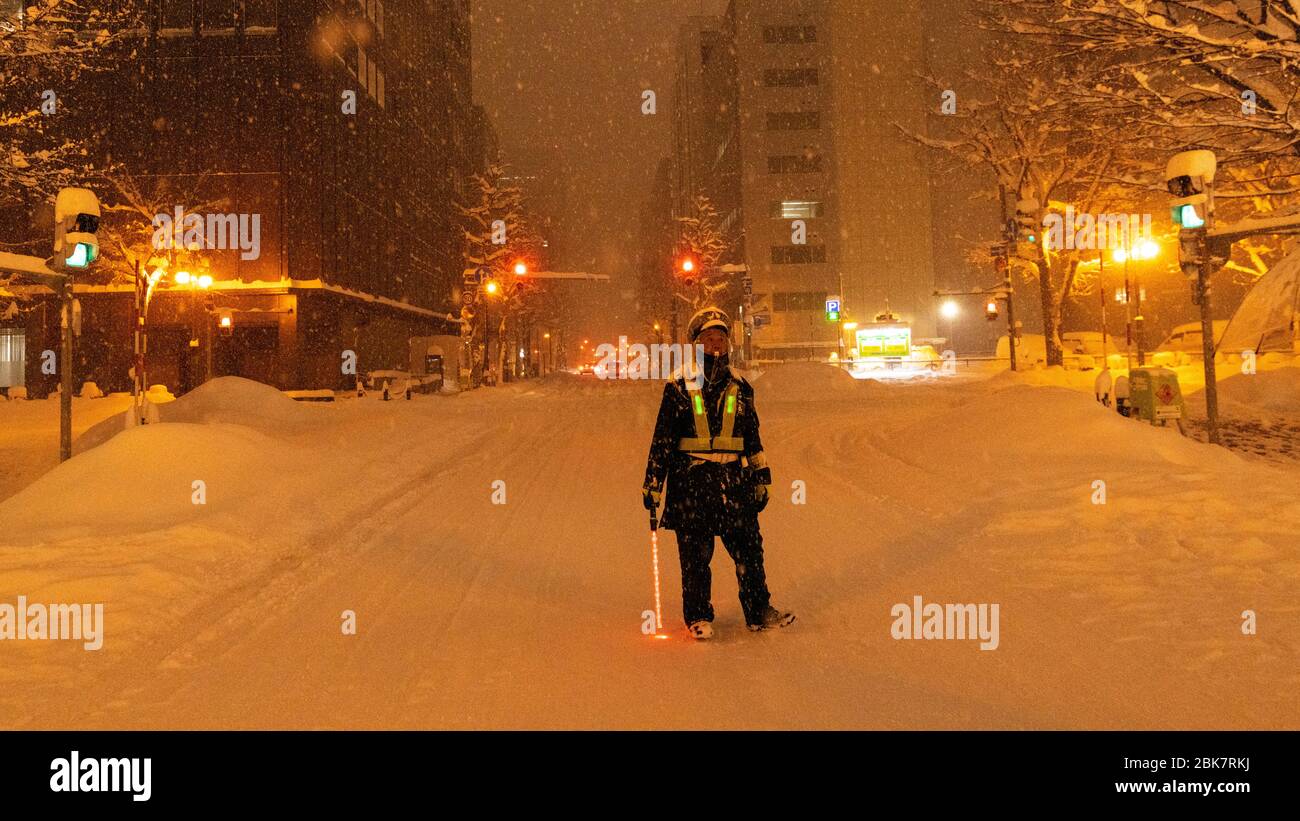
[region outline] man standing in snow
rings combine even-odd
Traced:
[[[667,499],[662,521],[664,528],[676,531],[682,572],[684,617],[691,635],[698,640],[712,638],[711,563],[716,536],[720,538],[736,565],[741,604],[751,632],[791,624],[795,616],[772,607],[766,582],[758,514],[767,506],[771,474],[763,454],[753,390],[749,383],[729,365],[729,319],[723,310],[711,306],[696,313],[688,325],[689,339],[703,348],[703,373],[692,379],[676,378],[665,386],[646,469],[642,500],[647,510],[657,510],[667,478]]]

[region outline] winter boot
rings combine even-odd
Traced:
[[[701,620],[693,623],[688,626],[688,632],[695,640],[704,640],[711,639],[714,635],[712,627],[710,622]]]
[[[780,611],[773,607],[768,606],[762,617],[762,622],[755,624],[747,624],[749,631],[756,632],[778,627],[784,627],[789,625],[795,621],[794,614]]]

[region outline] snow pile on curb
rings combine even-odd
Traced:
[[[160,409],[161,421],[202,424],[227,423],[262,429],[303,423],[311,420],[315,411],[309,406],[295,402],[276,388],[257,382],[237,377],[221,377],[207,383]]]
[[[1159,428],[1124,417],[1097,404],[1092,398],[1067,388],[1019,386],[1003,389],[959,405],[902,430],[891,437],[886,449],[912,463],[931,464],[945,475],[1030,480],[1049,462],[1054,474],[1073,472],[1090,482],[1098,469],[1132,470],[1143,468],[1194,467],[1204,469],[1232,470],[1243,462],[1237,455],[1223,449],[1209,448],[1180,435],[1176,428]]]
[[[262,433],[234,425],[196,425],[179,423],[135,427],[57,468],[0,505],[0,532],[19,533],[32,540],[49,541],[155,530],[182,523],[198,524],[206,520],[217,529],[240,528],[240,518],[250,530],[255,527],[253,514],[274,516],[283,503],[275,494],[266,492],[272,466],[292,464],[290,449]],[[203,504],[195,504],[195,481],[203,482]],[[217,526],[211,518],[226,512],[232,516]],[[117,425],[120,416],[108,420]]]
[[[866,388],[840,367],[823,363],[801,362],[771,366],[751,380],[755,388],[757,401],[761,402],[784,401],[814,401],[830,399],[849,399],[862,397]]]
[[[1289,367],[1270,371],[1260,371],[1254,374],[1238,374],[1219,381],[1219,394],[1223,399],[1261,411],[1300,416],[1300,367]]]
[[[311,422],[320,408],[297,402],[271,386],[238,377],[221,377],[208,382],[178,399],[154,406],[158,420],[163,423],[218,424],[240,425],[267,432]],[[123,431],[131,429],[129,411],[104,420],[87,430],[75,443],[75,453],[82,453],[102,445]]]

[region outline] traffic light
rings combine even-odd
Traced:
[[[1189,229],[1196,229],[1206,226],[1206,221],[1204,215],[1198,211],[1197,204],[1184,204],[1173,207],[1172,212],[1173,222],[1182,228]]]
[[[89,267],[99,256],[98,232],[101,212],[97,195],[85,188],[65,188],[60,190],[56,198],[55,215],[54,258],[60,264],[69,268],[83,269]]]
[[[986,312],[986,319],[989,321],[996,321],[999,317],[999,307],[997,299],[991,299],[987,301],[985,308]]]
[[[219,315],[218,325],[221,336],[226,337],[231,337],[233,333],[233,312],[229,310],[222,310]]]
[[[514,263],[514,274],[521,277],[527,275],[528,271],[528,267],[525,261],[519,260]]]
[[[1201,261],[1201,239],[1199,232],[1184,229],[1179,235],[1179,265],[1184,275],[1190,279],[1194,280],[1198,277]]]
[[[1200,229],[1206,227],[1214,211],[1213,184],[1217,169],[1217,160],[1213,151],[1201,149],[1178,153],[1167,162],[1165,175],[1167,190],[1173,198],[1170,203],[1173,222],[1184,229]]]
[[[1037,244],[1038,230],[1037,222],[1035,218],[1032,214],[1022,213],[1018,213],[1015,220],[1015,238],[1017,242],[1022,242],[1032,244]]]

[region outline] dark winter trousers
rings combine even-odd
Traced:
[[[735,564],[741,604],[748,624],[761,623],[770,599],[764,571],[761,533],[756,525],[750,528],[740,528],[724,532],[721,537],[725,548]],[[683,584],[683,608],[685,620],[688,625],[697,621],[713,621],[714,615],[711,599],[711,573],[710,564],[714,550],[715,538],[711,532],[691,532],[678,530],[677,537]]]

